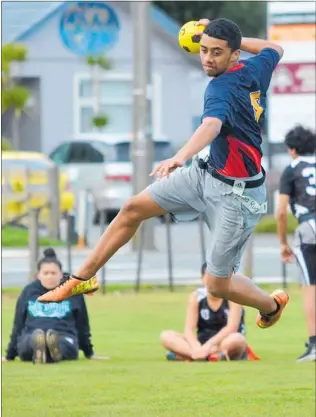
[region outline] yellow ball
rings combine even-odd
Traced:
[[[180,30],[178,39],[180,47],[184,49],[187,53],[194,54],[198,54],[200,50],[200,42],[201,36],[196,34],[196,32],[203,32],[205,27],[202,25],[197,25],[198,21],[190,21],[183,25]]]

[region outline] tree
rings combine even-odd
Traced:
[[[207,18],[211,20],[216,18],[223,17],[232,20],[237,23],[240,27],[244,36],[251,37],[265,37],[266,27],[266,2],[256,1],[196,1],[192,2],[182,1],[154,1],[155,4],[166,12],[171,17],[177,21],[181,25],[191,20],[198,20],[201,18]]]
[[[94,110],[94,115],[92,120],[92,124],[99,130],[100,130],[108,124],[108,117],[100,111],[100,99],[99,95],[100,89],[99,81],[100,83],[99,74],[99,68],[106,71],[111,68],[111,62],[103,56],[96,57],[88,56],[87,59],[87,63],[92,69],[92,75],[93,93],[95,101]]]
[[[12,150],[12,147],[9,141],[5,137],[1,137],[1,149],[2,153],[4,151],[8,151]]]
[[[2,57],[1,79],[2,89],[1,99],[2,103],[2,114],[9,110],[14,109],[13,118],[13,143],[15,148],[19,149],[19,133],[18,124],[23,110],[30,97],[30,93],[25,87],[18,85],[12,74],[12,64],[24,62],[27,57],[27,50],[24,46],[16,44],[7,44],[2,47],[1,53]]]

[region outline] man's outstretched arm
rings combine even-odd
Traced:
[[[221,130],[222,125],[222,121],[215,117],[206,117],[185,145],[178,151],[174,157],[167,160],[163,161],[156,166],[150,175],[155,176],[159,179],[167,176],[177,168],[182,166],[190,159],[197,154],[214,140],[219,134]]]
[[[219,134],[221,130],[222,125],[222,121],[215,117],[206,117],[186,144],[177,152],[176,157],[181,160],[187,161],[202,150],[214,140]]]

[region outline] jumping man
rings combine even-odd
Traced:
[[[159,179],[137,195],[128,200],[102,236],[95,248],[80,268],[62,285],[40,297],[38,301],[59,301],[71,296],[73,287],[92,277],[118,250],[130,240],[144,220],[170,213],[178,220],[194,219],[202,212],[210,231],[208,246],[206,286],[209,292],[217,297],[260,310],[256,324],[263,329],[276,323],[288,301],[288,295],[280,289],[269,295],[260,289],[247,277],[236,273],[244,247],[258,221],[267,208],[264,172],[261,167],[261,140],[260,125],[264,112],[265,98],[273,72],[283,54],[283,48],[266,40],[243,38],[238,25],[226,19],[209,20],[203,19],[198,23],[205,26],[200,43],[200,56],[202,65],[207,75],[213,78],[205,90],[204,109],[201,124],[190,139],[173,158],[161,162],[152,173]],[[184,167],[185,163],[210,144],[210,154],[206,161],[195,159],[190,167]],[[255,55],[246,61],[239,61],[240,49]]]

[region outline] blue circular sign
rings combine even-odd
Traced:
[[[79,56],[100,54],[114,45],[118,41],[119,27],[119,21],[117,16],[113,9],[105,3],[97,2],[79,2],[71,5],[63,14],[60,23],[60,34],[63,44],[74,53]]]

